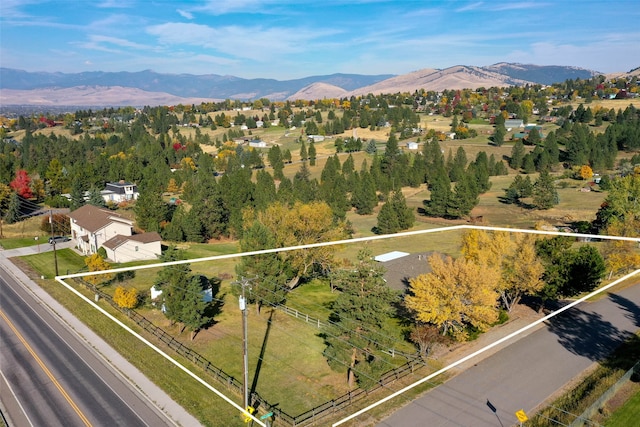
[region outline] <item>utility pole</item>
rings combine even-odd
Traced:
[[[244,277],[241,277],[240,281],[235,283],[241,285],[241,295],[239,298],[239,307],[242,313],[243,341],[243,407],[247,410],[249,406],[248,385],[248,322],[247,318],[248,314],[246,299],[245,294],[245,289],[249,286],[252,279],[248,279]]]
[[[56,241],[54,233],[54,228],[52,216],[52,210],[50,210],[50,215],[49,220],[51,229],[51,233],[53,248],[54,257],[55,269],[55,275],[57,276],[59,275],[57,258],[56,245]]]

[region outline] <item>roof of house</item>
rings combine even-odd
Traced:
[[[383,254],[374,257],[374,261],[375,260],[379,262],[386,262],[403,257],[404,257],[410,254],[409,253],[398,251],[394,251]]]
[[[74,223],[87,230],[90,232],[94,232],[103,228],[109,224],[115,222],[119,222],[133,227],[133,221],[123,217],[111,211],[87,204],[70,213],[69,216]]]
[[[128,241],[132,241],[145,244],[148,243],[157,242],[161,241],[161,236],[156,232],[149,232],[147,233],[136,234],[131,236],[117,235],[110,239],[105,242],[103,246],[109,249],[114,250],[119,246],[120,246]]]
[[[133,187],[133,191],[137,193],[137,188],[136,184],[128,182],[121,181],[119,182],[110,182],[106,184],[106,188],[102,191],[105,192],[112,192],[118,194],[125,194],[125,187]]]
[[[383,262],[383,266],[386,270],[384,277],[389,287],[403,292],[407,290],[409,286],[409,280],[423,274],[429,273],[431,270],[428,259],[434,252],[424,252],[420,253],[409,254]]]

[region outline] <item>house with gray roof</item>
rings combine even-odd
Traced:
[[[126,201],[138,200],[139,194],[136,184],[121,180],[118,182],[110,182],[106,184],[105,189],[101,191],[101,195],[105,201],[105,203],[120,203]]]

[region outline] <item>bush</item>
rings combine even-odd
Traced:
[[[138,290],[134,288],[127,289],[119,285],[115,290],[113,300],[119,307],[123,308],[132,309],[136,308],[139,302],[139,297]]]
[[[55,195],[57,196],[50,197],[46,199],[45,199],[44,203],[49,206],[53,208],[69,208],[71,204],[70,200],[65,197],[60,195]]]

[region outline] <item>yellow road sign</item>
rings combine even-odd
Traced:
[[[522,409],[514,413],[518,419],[520,423],[524,422],[528,420],[528,418],[525,412]]]

